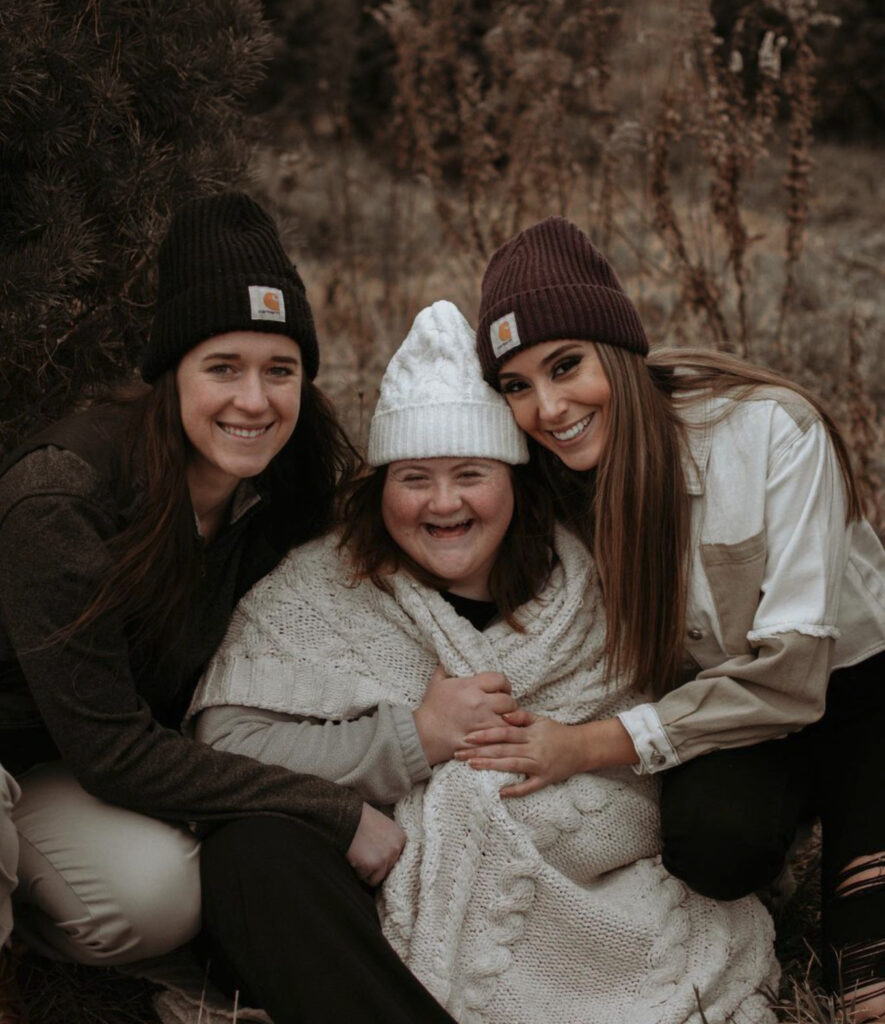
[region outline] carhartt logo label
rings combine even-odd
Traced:
[[[280,289],[266,286],[249,286],[249,291],[252,319],[285,322],[286,318],[284,298]]]
[[[521,344],[516,321],[515,313],[511,312],[493,322],[490,327],[490,339],[494,353],[498,357],[517,347]]]

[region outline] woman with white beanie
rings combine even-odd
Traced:
[[[553,529],[548,502],[534,493],[521,471],[528,453],[502,398],[483,382],[471,330],[454,305],[441,301],[422,311],[387,370],[369,438],[370,470],[346,489],[342,531],[295,550],[242,601],[193,701],[198,736],[216,746],[348,785],[370,802],[394,805],[406,845],[379,893],[378,913],[385,938],[415,975],[457,1020],[504,1024],[616,1022],[659,1024],[732,1018],[767,1024],[774,1018],[760,989],[777,981],[769,918],[754,897],[723,905],[697,896],[660,865],[656,787],[649,779],[623,768],[576,776],[540,794],[502,801],[500,774],[475,772],[454,757],[474,719],[499,720],[516,705],[571,723],[617,714],[641,700],[625,686],[606,684],[603,677],[604,622],[597,578],[585,546],[564,529]],[[299,1019],[334,1019],[337,991],[349,983],[334,964],[319,964],[309,941],[320,917],[330,918],[307,853],[281,862],[279,878],[256,878],[248,863],[254,837],[228,824],[205,841],[203,863],[207,926],[217,953],[280,1024]],[[327,926],[339,929],[342,945],[367,941],[366,904],[350,916],[359,924],[351,937],[345,911]],[[328,993],[327,1017],[310,1017],[299,1004],[305,985],[315,990],[320,977]],[[240,892],[239,913],[222,894]]]

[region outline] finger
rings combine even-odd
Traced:
[[[477,746],[498,743],[521,744],[528,742],[529,738],[523,729],[508,725],[503,725],[469,732],[465,735],[464,742],[472,746]]]
[[[503,715],[512,712],[518,708],[516,701],[508,694],[503,692],[494,694],[489,697],[488,704],[489,708],[499,715]]]
[[[509,723],[516,726],[523,727],[533,724],[537,720],[537,716],[530,712],[522,709],[518,708],[512,711],[505,712],[504,716]]]
[[[513,797],[524,796],[537,791],[543,788],[549,784],[549,780],[541,776],[537,775],[531,777],[523,782],[510,785],[504,787],[499,791],[499,795],[506,798]]]
[[[431,679],[431,683],[440,681],[444,679],[448,678],[447,674],[445,670],[440,663],[434,671]]]
[[[488,693],[501,692],[510,693],[511,689],[510,683],[506,676],[500,673],[484,673],[477,677],[477,680],[481,689]]]
[[[523,757],[500,754],[495,754],[491,756],[473,757],[466,762],[472,769],[477,770],[521,773],[531,776],[540,770],[538,764]]]

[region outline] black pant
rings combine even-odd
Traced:
[[[410,973],[382,935],[372,892],[358,880],[345,858],[313,829],[284,817],[257,816],[226,823],[204,841],[201,856],[204,924],[215,980],[227,988],[240,987],[240,1001],[262,1006],[277,1024],[309,1024],[334,1021],[375,1024],[453,1024],[453,1020]]]
[[[828,985],[837,987],[837,956],[854,949],[866,955],[863,969],[870,978],[885,979],[885,956],[878,952],[885,945],[885,884],[862,886],[850,897],[835,894],[845,867],[856,857],[885,854],[885,652],[858,665],[832,673],[825,714],[820,721],[788,737],[747,747],[710,753],[663,773],[661,798],[663,861],[668,870],[702,894],[719,899],[735,899],[770,884],[779,873],[799,823],[819,816],[822,828],[822,875],[824,963]],[[850,965],[842,963],[842,976],[850,975]],[[871,963],[869,951],[877,951]]]

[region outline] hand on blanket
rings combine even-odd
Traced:
[[[638,758],[630,736],[617,718],[577,724],[566,724],[523,710],[504,714],[506,725],[471,733],[465,738],[469,747],[456,751],[455,758],[467,761],[473,769],[522,773],[529,777],[524,781],[503,787],[500,791],[501,797],[520,796],[537,791],[552,783],[564,780],[577,773],[597,770],[615,765],[636,763]]]
[[[429,764],[433,765],[451,759],[456,749],[464,745],[467,734],[476,730],[505,725],[504,713],[517,709],[517,704],[510,694],[510,685],[505,675],[494,672],[486,672],[470,677],[449,677],[440,665],[428,683],[422,703],[414,713],[415,725]]]
[[[363,803],[361,818],[356,832],[346,855],[348,861],[359,878],[371,886],[378,886],[390,872],[398,859],[405,845],[406,835],[402,828],[394,821],[367,803]]]

